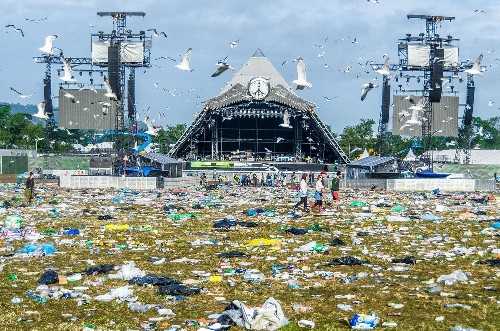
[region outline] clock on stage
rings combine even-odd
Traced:
[[[270,88],[268,80],[262,77],[255,77],[250,80],[248,84],[248,92],[252,97],[254,99],[258,100],[262,100],[269,94]]]

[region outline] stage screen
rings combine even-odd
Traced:
[[[122,42],[120,50],[121,63],[143,63],[144,57],[144,42]],[[111,42],[107,41],[96,41],[92,43],[92,62],[100,64],[107,64],[108,60],[108,48]]]
[[[458,110],[459,98],[456,96],[442,96],[440,102],[432,103],[432,132],[440,130],[444,132],[438,132],[432,135],[434,136],[445,136],[454,137],[458,136]],[[422,136],[422,124],[408,124],[407,121],[411,119],[412,111],[410,109],[410,98],[417,101],[421,96],[416,96],[394,95],[393,98],[394,102],[393,115],[393,127],[392,131],[393,135],[406,136]],[[422,121],[424,115],[422,111],[417,114],[419,115],[418,120]]]
[[[444,52],[444,67],[449,67],[458,66],[459,56],[459,50],[457,46],[453,46],[449,45],[451,46],[443,46]]]
[[[100,130],[111,130],[115,129],[116,115],[116,103],[105,96],[106,90],[74,89],[65,89],[76,98],[76,102],[73,103],[69,98],[64,95],[66,94],[59,89],[59,113],[58,126],[69,129]]]
[[[430,47],[429,45],[415,44],[407,44],[408,60],[408,65],[416,67],[425,67],[429,65],[429,61]]]

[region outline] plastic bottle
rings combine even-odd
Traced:
[[[15,297],[11,299],[11,302],[14,304],[18,304],[22,302],[23,300],[24,299],[17,297]]]
[[[396,272],[409,271],[411,270],[411,268],[403,266],[393,266],[389,269]]]
[[[389,327],[397,327],[398,323],[397,325],[397,322],[384,322],[383,321],[382,326]]]

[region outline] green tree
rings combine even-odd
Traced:
[[[175,144],[186,130],[188,126],[185,124],[179,124],[175,125],[169,125],[163,130],[158,131],[158,136],[154,137],[153,140],[154,143],[159,143],[160,147],[160,153],[168,153],[170,150],[172,145]]]
[[[343,151],[347,153],[349,157],[352,159],[359,155],[366,148],[367,150],[374,149],[376,145],[376,137],[374,137],[374,132],[373,127],[376,122],[372,119],[361,119],[360,123],[354,126],[347,126],[340,135],[339,143]]]

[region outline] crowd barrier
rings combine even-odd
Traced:
[[[485,191],[495,191],[497,188],[496,183],[492,180],[462,179],[367,179],[349,180],[341,179],[341,189],[371,189],[375,188],[384,190],[395,191],[431,191],[437,189],[442,192],[462,192]],[[175,178],[135,177],[99,176],[60,176],[60,187],[77,188],[126,188],[131,189],[182,188],[192,186],[196,186],[200,184],[200,178],[196,176],[190,176]]]

